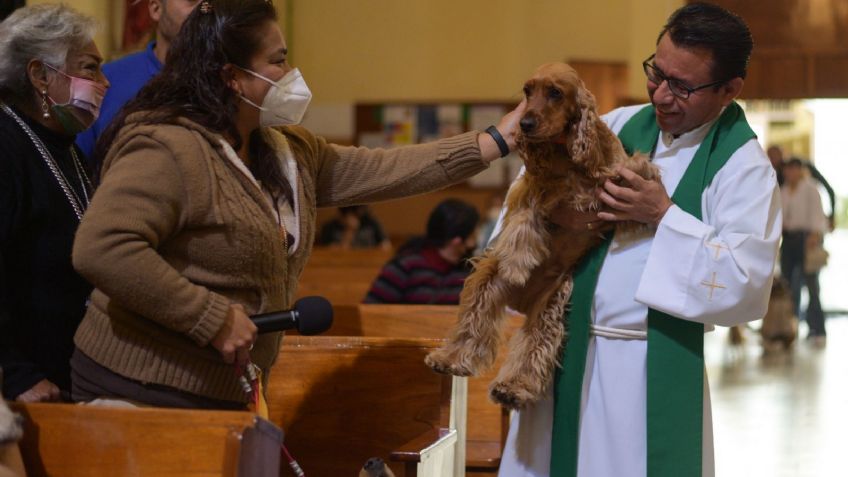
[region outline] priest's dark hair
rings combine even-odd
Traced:
[[[143,121],[155,124],[173,124],[182,116],[233,141],[232,147],[237,151],[247,139],[252,159],[250,166],[251,171],[261,183],[270,188],[272,193],[281,194],[290,200],[292,193],[273,150],[264,140],[258,129],[247,138],[240,137],[235,119],[241,99],[228,85],[223,66],[231,64],[250,70],[252,57],[260,48],[267,23],[277,21],[277,14],[271,2],[264,0],[208,0],[189,15],[169,49],[162,71],[143,87],[134,99],[126,104],[98,141],[95,151],[96,164],[101,164],[117,134],[124,125],[128,116],[136,112],[144,111],[149,113]]]
[[[724,81],[739,77],[745,79],[747,72],[747,67],[753,47],[753,40],[748,26],[741,17],[719,6],[707,3],[695,2],[680,8],[672,14],[658,36],[657,44],[667,32],[675,46],[686,48],[701,48],[709,50],[713,55],[712,74],[714,81]]]

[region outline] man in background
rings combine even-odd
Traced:
[[[783,230],[780,254],[781,273],[790,285],[795,314],[800,317],[800,301],[802,287],[807,286],[809,300],[805,315],[809,330],[808,338],[818,346],[824,346],[826,338],[825,320],[820,301],[820,288],[817,270],[809,270],[805,265],[806,255],[821,245],[824,235],[827,231],[827,224],[818,190],[812,180],[804,176],[804,161],[794,157],[785,163],[783,170],[785,180],[781,187],[781,193],[783,209]]]
[[[468,261],[476,247],[476,230],[480,215],[473,206],[458,199],[447,199],[436,206],[429,216],[425,237],[413,239],[400,248],[396,256],[386,264],[374,282],[365,299],[366,303],[436,304],[443,305],[458,304],[465,279],[471,271]]]
[[[829,198],[830,208],[830,213],[828,217],[829,227],[831,231],[835,228],[835,193],[832,187],[817,168],[810,161],[801,161],[803,167],[809,171],[811,177],[825,188]],[[767,154],[770,161],[776,172],[779,185],[784,186],[784,169],[787,164],[784,158],[783,150],[778,145],[772,145],[768,147]]]
[[[103,72],[112,85],[104,98],[98,118],[90,128],[77,136],[77,144],[91,161],[97,139],[108,126],[119,111],[154,76],[160,72],[165,61],[169,47],[178,33],[184,21],[200,0],[147,0],[149,5],[149,15],[156,24],[155,40],[150,42],[145,49],[104,65]]]

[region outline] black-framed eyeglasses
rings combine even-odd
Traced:
[[[688,99],[691,94],[699,90],[720,85],[727,82],[728,80],[717,81],[695,87],[689,87],[681,81],[677,79],[668,77],[660,70],[649,62],[655,57],[654,53],[643,62],[643,68],[646,75],[647,79],[658,86],[665,80],[668,84],[669,89],[674,96],[683,99]]]

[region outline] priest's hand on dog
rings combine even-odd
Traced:
[[[598,196],[607,207],[597,214],[600,219],[613,222],[631,220],[655,226],[662,220],[672,203],[663,185],[659,182],[644,179],[634,172],[626,168],[619,167],[616,172],[623,180],[621,184],[617,184],[610,180],[606,181],[602,189],[598,192]]]

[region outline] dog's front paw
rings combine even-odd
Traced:
[[[461,365],[456,353],[452,353],[448,349],[443,348],[432,352],[425,358],[425,364],[435,371],[442,374],[447,374],[457,376],[470,376],[474,374],[476,370],[468,366]]]
[[[497,381],[492,383],[490,387],[490,397],[496,403],[510,409],[521,409],[527,405],[537,401],[541,396],[541,392],[530,389],[524,381],[516,378],[505,381]]]

